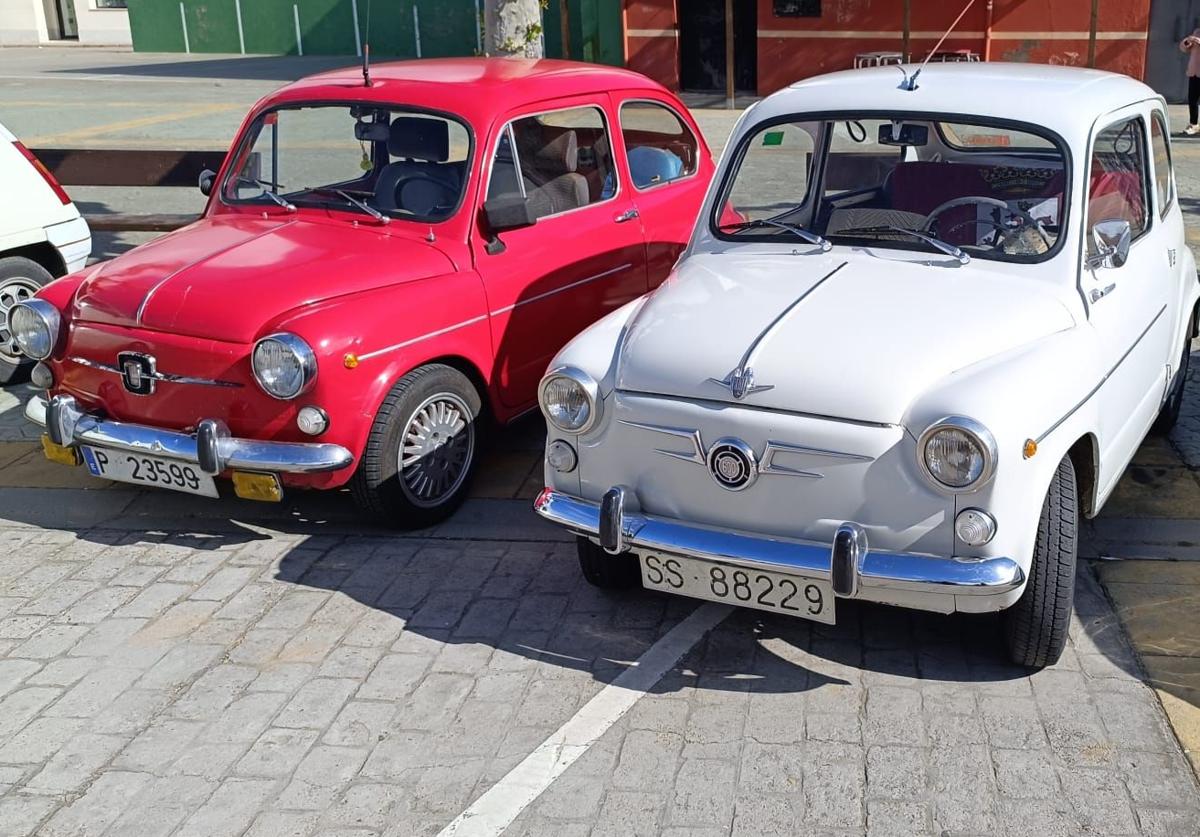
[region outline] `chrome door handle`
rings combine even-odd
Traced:
[[[635,208],[631,208],[613,217],[615,223],[623,223],[635,219],[639,217],[639,211]]]
[[[1112,283],[1102,289],[1091,289],[1089,296],[1091,302],[1095,303],[1106,296],[1114,290],[1115,290],[1116,284]]]

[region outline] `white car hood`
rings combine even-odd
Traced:
[[[977,262],[962,267],[877,257],[869,252],[838,249],[823,255],[730,252],[689,256],[646,302],[628,328],[617,366],[616,385],[620,390],[732,403],[882,424],[900,424],[911,402],[940,379],[975,363],[1073,325],[1073,316],[1043,281],[1022,275],[1028,266]],[[738,400],[723,380],[744,366],[752,370],[752,388]]]

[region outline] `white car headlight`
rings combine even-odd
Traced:
[[[252,365],[255,380],[267,394],[277,399],[288,400],[295,398],[309,389],[317,376],[317,363],[315,355],[307,343],[295,335],[287,333],[277,333],[259,340],[252,353]]]
[[[543,412],[549,422],[562,431],[578,434],[583,433],[595,425],[600,411],[599,388],[595,380],[585,372],[574,367],[560,367],[549,372],[543,379],[539,387],[539,402]]]
[[[45,300],[33,299],[18,304],[11,309],[9,316],[9,327],[15,341],[23,354],[37,360],[44,360],[51,355],[58,341],[61,327],[61,318],[57,309]]]
[[[994,438],[983,425],[967,417],[951,416],[934,423],[922,435],[918,443],[920,462],[923,471],[936,487],[954,492],[970,491],[982,486],[992,477],[996,464],[997,450]]]

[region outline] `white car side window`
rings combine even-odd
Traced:
[[[1109,126],[1100,131],[1096,138],[1090,163],[1088,213],[1088,247],[1093,247],[1091,232],[1096,223],[1106,220],[1124,220],[1129,222],[1134,239],[1146,231],[1150,224],[1148,211],[1149,191],[1144,121],[1139,117],[1132,117]]]

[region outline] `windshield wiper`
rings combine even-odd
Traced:
[[[719,231],[749,229],[767,227],[775,227],[792,233],[806,242],[819,247],[823,252],[827,252],[832,248],[832,244],[825,238],[799,226],[771,219],[757,219],[742,222],[723,224],[718,227]]]
[[[289,212],[296,212],[296,206],[278,195],[273,189],[277,188],[278,184],[273,184],[251,177],[243,175],[238,175],[236,179],[240,182],[246,182],[258,186],[263,190],[260,196],[265,196],[284,209]]]
[[[965,265],[971,261],[970,256],[958,246],[943,241],[923,232],[897,226],[885,225],[850,228],[839,230],[835,234],[851,236],[863,234],[896,233],[907,235],[925,242],[939,251],[957,260],[958,264]]]
[[[301,191],[305,191],[317,194],[333,194],[338,196],[369,215],[382,224],[389,224],[392,219],[364,202],[358,200],[345,191],[336,188],[328,187],[306,187]]]

